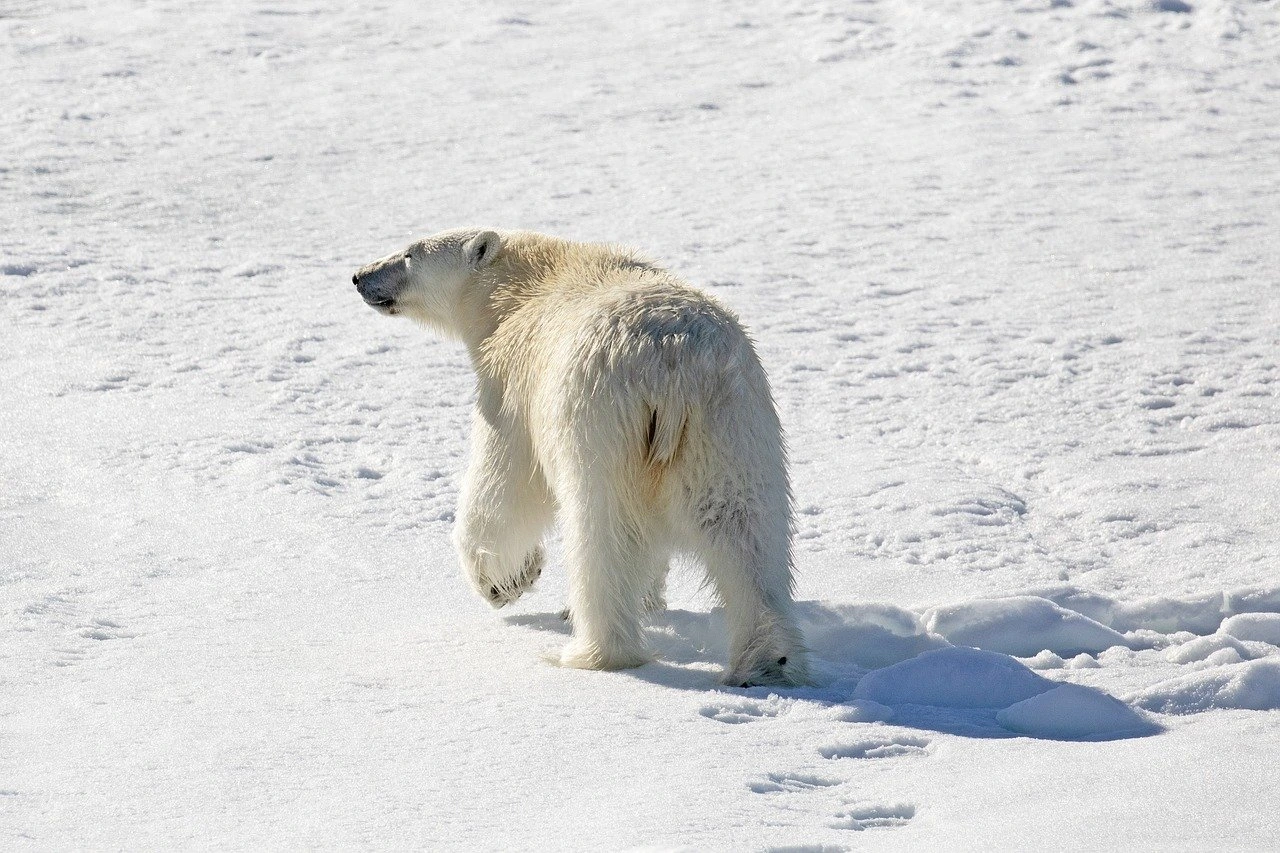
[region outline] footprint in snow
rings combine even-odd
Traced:
[[[852,742],[819,747],[818,752],[825,759],[888,759],[914,755],[927,755],[931,742],[928,738],[900,733],[895,736],[869,738]],[[832,828],[859,832],[874,829],[888,829],[905,826],[916,816],[916,806],[909,804],[883,804],[846,802],[843,808],[833,814],[828,824]],[[808,799],[819,796],[813,792],[836,788],[846,781],[803,771],[771,772],[746,785],[751,792],[762,795],[781,795],[786,802],[793,802],[788,795],[797,795],[817,806],[819,801]],[[748,700],[707,704],[698,712],[704,717],[728,724],[752,722],[765,718],[776,718],[787,710],[774,696],[764,702]],[[827,849],[818,847],[811,848],[802,846],[789,850]]]
[[[701,716],[728,724],[737,724],[753,722],[759,719],[777,717],[782,713],[782,709],[776,705],[772,704],[752,701],[742,701],[730,703],[716,703],[705,705],[699,712]]]
[[[911,736],[899,736],[892,738],[875,738],[844,744],[820,747],[818,751],[825,759],[880,759],[911,755],[920,755],[925,754],[930,743],[926,738]]]
[[[133,639],[139,635],[135,632],[127,629],[119,622],[106,618],[96,618],[81,627],[79,634],[82,638],[100,641],[107,641],[119,639]]]
[[[906,804],[898,804],[893,806],[875,805],[867,805],[857,806],[836,815],[835,819],[830,825],[835,828],[857,831],[880,828],[891,828],[904,826],[915,816],[916,807]]]
[[[747,786],[754,792],[759,794],[786,793],[831,787],[841,784],[838,780],[834,780],[807,773],[792,772],[790,773],[769,773],[765,780],[751,783]]]

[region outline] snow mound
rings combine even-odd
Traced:
[[[1198,634],[1212,633],[1226,614],[1225,593],[1206,593],[1201,595],[1180,599],[1165,597],[1152,597],[1129,603],[1117,603],[1110,624],[1120,630],[1150,629],[1165,633],[1188,631]]]
[[[1214,709],[1233,709],[1266,710],[1280,709],[1280,660],[1274,658],[1260,659],[1187,674],[1159,683],[1136,694],[1129,701],[1141,708],[1168,714],[1187,714]]]
[[[956,708],[1005,708],[1052,689],[1055,683],[1040,676],[1019,662],[1005,655],[976,649],[955,647],[926,652],[910,660],[868,673],[857,685],[853,696],[886,705],[914,704]]]
[[[1000,725],[1014,732],[1035,737],[1055,739],[1105,739],[1154,733],[1158,728],[1132,708],[1114,697],[1093,688],[1072,684],[1063,684],[997,712],[996,718]]]
[[[1231,614],[1254,613],[1259,612],[1280,613],[1280,586],[1273,587],[1251,587],[1227,592],[1224,596],[1225,603],[1223,608]]]
[[[1062,657],[1048,650],[1044,650],[1033,657],[1028,658],[1023,661],[1025,665],[1034,670],[1060,669],[1065,667],[1066,662]]]
[[[1184,631],[1202,635],[1213,633],[1225,617],[1251,613],[1280,613],[1280,587],[1249,587],[1205,593],[1182,598],[1155,596],[1124,603],[1104,595],[1069,585],[1060,585],[1032,590],[1026,594],[1044,597],[1067,609],[1076,611],[1118,631],[1151,630],[1166,634]]]
[[[1219,634],[1197,638],[1181,645],[1172,647],[1165,652],[1166,659],[1174,663],[1185,664],[1209,660],[1211,657],[1215,663],[1235,663],[1252,659],[1254,657],[1246,647],[1234,637]]]
[[[1115,646],[1129,646],[1128,642],[1122,634],[1078,612],[1064,608],[1050,600],[1036,596],[1015,596],[1007,598],[979,599],[933,608],[925,612],[923,619],[927,630],[945,637],[951,643],[1029,658],[1047,649],[1058,655],[1073,656],[1082,653],[1096,653]]]
[[[1070,740],[1098,740],[1147,735],[1160,729],[1125,703],[1097,689],[1067,683],[1063,685],[1040,676],[1019,661],[999,653],[970,648],[954,647],[922,653],[916,658],[868,673],[858,684],[854,692],[857,701],[875,709],[897,705],[914,705],[948,709],[996,711],[994,721],[1009,732],[1042,738]]]
[[[918,616],[911,611],[888,604],[835,605],[822,602],[806,601],[797,603],[797,610],[803,633],[811,650],[820,657],[833,661],[850,662],[867,669],[876,669],[910,659],[926,651],[946,647],[950,644],[944,639],[927,631]]]
[[[1248,613],[1230,617],[1223,621],[1219,629],[1219,633],[1241,640],[1267,643],[1276,646],[1280,646],[1280,613]]]

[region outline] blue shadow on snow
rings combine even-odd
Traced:
[[[1164,729],[1142,712],[1095,688],[1044,678],[1014,658],[1000,653],[950,645],[944,638],[923,631],[914,613],[887,604],[843,605],[809,601],[797,603],[802,630],[810,647],[816,685],[796,688],[763,687],[734,688],[717,681],[727,655],[723,615],[719,607],[709,613],[675,609],[654,616],[646,631],[656,660],[626,674],[663,687],[747,699],[772,696],[847,709],[846,721],[886,722],[895,726],[975,738],[1029,737],[1065,741],[1101,741],[1156,735]],[[558,613],[529,613],[504,617],[508,624],[568,637],[571,625]]]

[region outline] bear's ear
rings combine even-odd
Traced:
[[[463,248],[467,265],[473,269],[478,270],[489,264],[494,258],[502,246],[502,238],[494,231],[484,231],[467,241]]]

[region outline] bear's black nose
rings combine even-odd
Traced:
[[[358,287],[359,285],[359,277],[358,273],[352,276],[352,283]]]

